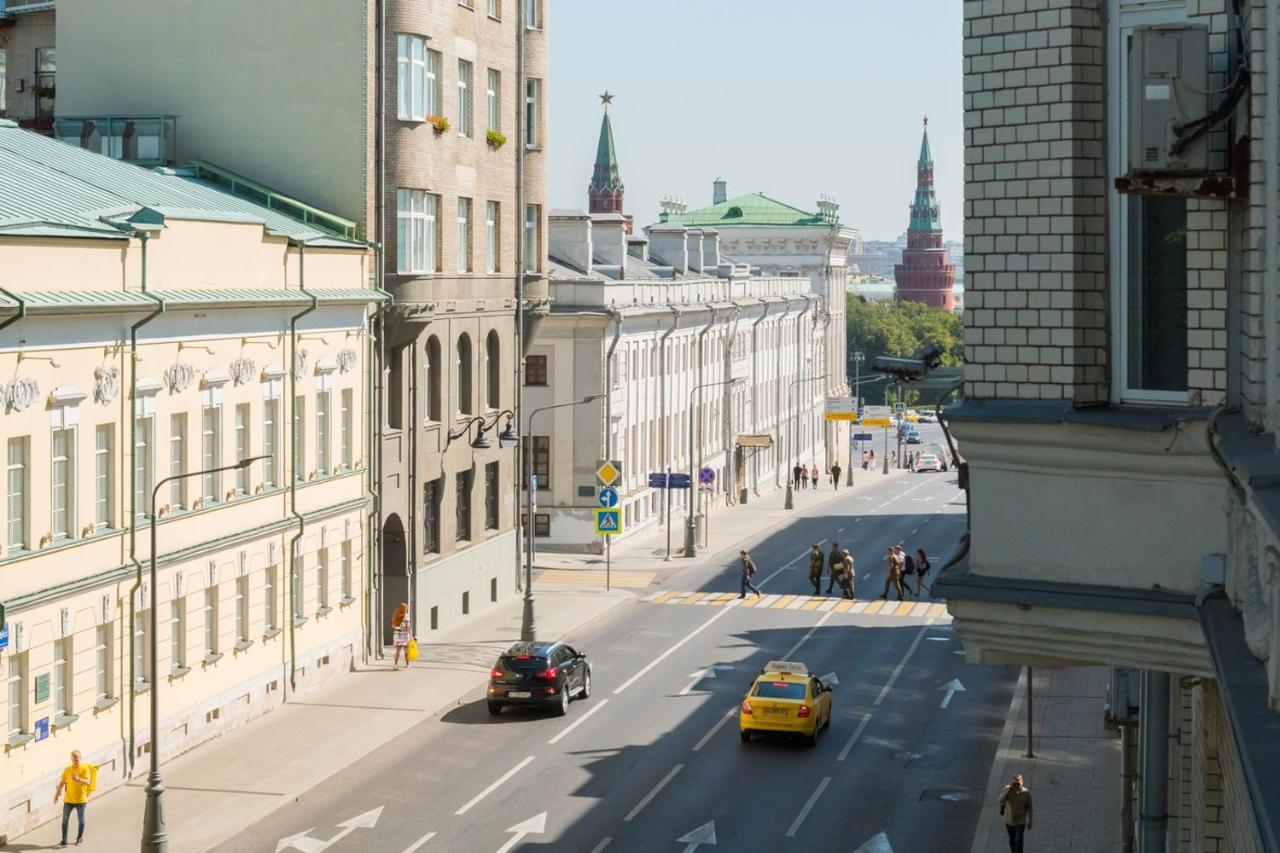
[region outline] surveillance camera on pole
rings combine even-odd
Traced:
[[[934,342],[923,346],[910,358],[880,356],[873,359],[873,370],[891,376],[900,383],[920,382],[930,370],[940,366],[944,349]]]

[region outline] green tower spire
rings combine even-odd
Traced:
[[[940,233],[942,229],[939,204],[934,190],[933,165],[927,131],[928,120],[925,116],[922,139],[917,167],[917,187],[911,207],[911,213],[908,233],[935,232]]]
[[[624,188],[620,175],[609,112],[609,106],[614,96],[606,91],[601,97],[604,113],[602,118],[592,179],[589,188],[590,212],[622,213],[622,199]]]

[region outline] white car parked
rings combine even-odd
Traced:
[[[923,412],[919,414],[918,421],[920,423],[925,423],[929,424],[938,423],[935,414]]]
[[[942,462],[936,454],[923,454],[916,460],[914,471],[918,473],[923,472],[943,472]]]

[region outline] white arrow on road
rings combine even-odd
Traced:
[[[819,680],[826,686],[835,686],[839,684],[839,680],[836,673],[833,671],[821,676]]]
[[[940,707],[944,709],[948,707],[953,695],[957,692],[964,692],[967,690],[958,679],[954,679],[938,689],[942,691],[946,691],[944,697],[941,702]]]
[[[866,842],[854,851],[854,853],[893,853],[893,849],[885,833],[881,832]]]
[[[341,830],[328,840],[317,839],[309,836],[310,829],[279,840],[274,853],[278,853],[291,848],[306,853],[321,853],[359,828],[371,829],[375,826],[383,810],[383,805],[376,808],[337,824]]]
[[[677,843],[686,843],[684,853],[693,853],[699,846],[704,844],[713,846],[717,844],[715,830],[714,819],[677,839]]]
[[[547,813],[546,811],[510,827],[506,831],[515,834],[495,853],[507,853],[511,850],[528,834],[541,834],[545,832]]]
[[[689,677],[694,679],[691,683],[681,690],[678,695],[688,695],[699,682],[704,679],[716,679],[716,670],[733,670],[735,666],[724,664],[716,664],[712,666],[689,674]]]

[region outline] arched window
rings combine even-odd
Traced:
[[[457,410],[461,413],[467,415],[473,414],[472,374],[473,368],[473,357],[471,340],[468,334],[464,333],[459,336],[457,343],[457,373],[458,377],[457,392]]]
[[[427,419],[434,421],[443,421],[442,401],[443,397],[443,383],[442,370],[443,362],[440,343],[437,337],[433,335],[428,339],[425,350],[427,389]]]
[[[489,409],[500,409],[500,345],[498,333],[492,329],[486,337],[485,353],[486,357],[486,404]]]

